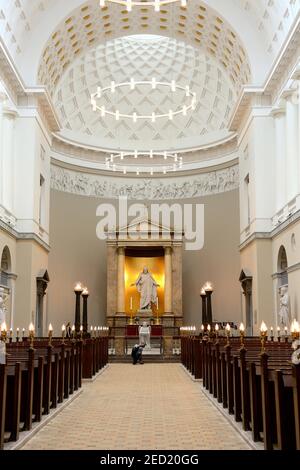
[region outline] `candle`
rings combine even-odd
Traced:
[[[157,296],[157,311],[159,308],[159,300]]]
[[[130,301],[130,310],[133,310],[133,299],[131,296]]]
[[[52,341],[53,329],[52,325],[50,322],[48,329],[49,342],[49,346],[51,346]]]

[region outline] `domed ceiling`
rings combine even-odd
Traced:
[[[71,141],[83,143],[104,149],[141,150],[190,149],[211,141],[215,142],[228,137],[227,124],[236,99],[236,91],[232,82],[225,72],[213,57],[189,45],[170,38],[143,35],[119,38],[100,45],[75,61],[68,69],[56,86],[54,102],[63,126],[60,134]],[[186,116],[180,115],[171,120],[167,118],[158,120],[154,123],[148,120],[140,120],[135,123],[130,119],[117,120],[110,116],[101,117],[100,111],[93,112],[90,101],[90,95],[96,91],[98,86],[102,88],[109,86],[113,80],[117,83],[126,82],[133,78],[137,81],[150,80],[154,77],[159,81],[175,82],[183,86],[189,85],[190,89],[197,94],[198,99],[195,111],[188,112]],[[185,94],[158,87],[155,91],[141,85],[132,90],[128,87],[121,88],[113,94],[109,92],[103,96],[102,101],[106,108],[117,109],[126,114],[163,114],[184,105],[187,101]]]

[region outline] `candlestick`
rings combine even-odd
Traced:
[[[261,342],[262,346],[261,353],[264,353],[265,351],[265,345],[268,329],[266,324],[264,323],[266,322],[262,322],[260,329],[261,338]]]
[[[230,343],[230,340],[231,328],[228,322],[226,326],[225,330],[226,329],[227,345],[231,344]]]
[[[270,328],[271,336],[271,340],[273,343],[274,339],[274,328],[272,327]]]
[[[62,344],[66,344],[65,343],[66,327],[65,324],[63,324],[62,329]]]
[[[19,328],[17,328],[16,333],[16,341],[19,342],[19,330],[20,332]]]
[[[245,331],[245,327],[243,323],[241,323],[240,326],[239,331],[240,329],[240,334],[241,344],[242,348],[244,345],[244,341]]]
[[[51,346],[52,344],[53,328],[51,323],[50,322],[48,329],[48,336],[49,340],[48,345]]]
[[[217,323],[215,326],[215,330],[216,338],[218,338],[219,330],[219,326]]]
[[[30,345],[30,349],[33,349],[34,347],[34,341],[35,329],[33,323],[30,323],[29,328]]]
[[[75,333],[76,329],[75,330],[75,325],[73,325],[72,328],[72,339],[76,338],[75,337]]]
[[[24,341],[25,335],[25,328],[23,328],[22,331],[22,341]]]
[[[80,338],[82,341],[83,333],[83,327],[81,324],[80,329]]]

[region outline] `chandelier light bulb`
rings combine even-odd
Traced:
[[[103,88],[97,87],[97,91],[91,95],[91,105],[94,111],[100,110],[101,114],[101,117],[105,117],[106,115],[114,117],[116,121],[123,119],[130,119],[135,123],[139,120],[148,120],[154,123],[159,119],[167,119],[171,120],[180,115],[186,116],[188,111],[193,111],[196,109],[197,99],[196,93],[192,92],[189,86],[184,86],[177,84],[174,79],[170,84],[170,82],[157,81],[155,77],[150,81],[145,80],[141,81],[136,81],[132,77],[129,82],[116,83],[116,82],[112,80],[111,85]],[[117,88],[129,88],[129,92],[131,92],[138,87],[149,86],[154,90],[158,88],[158,87],[171,89],[172,93],[180,92],[184,92],[187,99],[183,105],[160,114],[156,114],[154,110],[148,115],[139,114],[135,111],[134,113],[128,114],[120,112],[120,110],[107,110],[104,104],[99,104],[99,100],[110,93],[115,93]]]
[[[126,174],[132,172],[136,172],[137,170],[136,166],[132,164],[124,166],[124,161],[127,159],[147,159],[152,162],[150,168],[145,165],[143,169],[143,172],[152,174],[151,176],[155,173],[161,172],[165,174],[168,172],[173,172],[178,170],[182,168],[183,162],[182,157],[178,157],[177,153],[175,154],[167,151],[161,152],[151,150],[147,152],[141,151],[139,153],[138,149],[134,149],[136,150],[127,152],[123,151],[119,153],[113,154],[109,157],[106,157],[106,170],[117,171]],[[156,167],[153,167],[154,158],[158,161]],[[161,159],[164,159],[166,163],[162,166]],[[118,160],[121,160],[119,165]],[[171,160],[169,165],[168,160]],[[139,167],[138,172],[141,172]]]
[[[181,6],[181,7],[186,8],[187,4],[187,0],[149,0],[145,1],[139,0],[99,0],[99,4],[102,9],[106,6],[106,2],[108,3],[112,3],[122,5],[120,6],[126,7],[127,12],[132,12],[133,7],[147,7],[149,6],[154,7],[154,11],[156,12],[160,12],[160,7],[163,6],[180,2]]]

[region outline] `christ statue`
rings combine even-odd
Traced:
[[[138,291],[140,294],[140,310],[151,310],[152,304],[157,304],[157,287],[159,287],[152,275],[150,273],[147,267],[144,267],[143,272],[139,276],[135,283],[131,285],[136,286]]]

